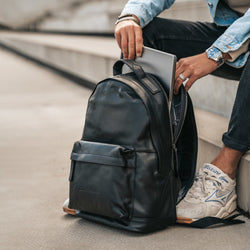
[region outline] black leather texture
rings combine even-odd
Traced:
[[[170,115],[168,104],[168,95],[155,77],[144,72],[141,66],[130,60],[118,60],[114,65],[114,77],[99,82],[89,99],[84,129],[81,140],[75,143],[71,154],[70,189],[70,200],[69,207],[81,211],[79,215],[84,218],[115,227],[137,232],[146,233],[162,229],[176,222],[176,206],[177,200],[181,200],[192,183],[195,171],[197,151],[197,135],[196,128],[191,100],[182,87],[179,95],[174,97]],[[133,73],[121,74],[121,69],[124,64],[129,66]]]

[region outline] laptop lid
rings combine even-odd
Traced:
[[[150,73],[156,76],[161,82],[164,88],[166,89],[169,94],[169,108],[171,107],[174,85],[174,79],[176,67],[176,63],[177,59],[175,55],[167,53],[154,49],[144,46],[143,50],[142,57],[138,57],[134,60],[142,66],[145,72]]]

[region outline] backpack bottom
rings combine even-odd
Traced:
[[[163,218],[137,218],[133,217],[133,219],[129,220],[124,220],[122,221],[106,217],[88,213],[72,209],[69,208],[64,206],[62,210],[66,213],[74,216],[83,218],[97,223],[102,224],[116,228],[132,232],[141,233],[149,233],[161,230],[166,228],[171,225],[173,225],[177,222],[175,217]]]

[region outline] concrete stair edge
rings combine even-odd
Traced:
[[[69,48],[58,47],[50,44],[45,46],[40,44],[41,43],[36,42],[13,38],[9,39],[4,39],[0,38],[0,43],[7,47],[18,51],[37,60],[41,60],[41,61],[59,69],[85,79],[92,82],[98,82],[108,76],[112,76],[112,65],[119,57],[115,58],[112,56],[103,54],[101,57],[94,52],[83,52],[77,49]],[[76,67],[72,67],[72,65],[76,65]],[[98,70],[95,69],[98,68]]]

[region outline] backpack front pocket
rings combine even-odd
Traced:
[[[127,148],[122,146],[93,142],[79,141],[74,144],[73,151],[71,155],[71,168],[69,180],[70,180],[70,202],[69,207],[75,209],[88,213],[92,213],[117,219],[128,219],[131,214],[133,195],[135,172],[135,153],[133,149]]]

